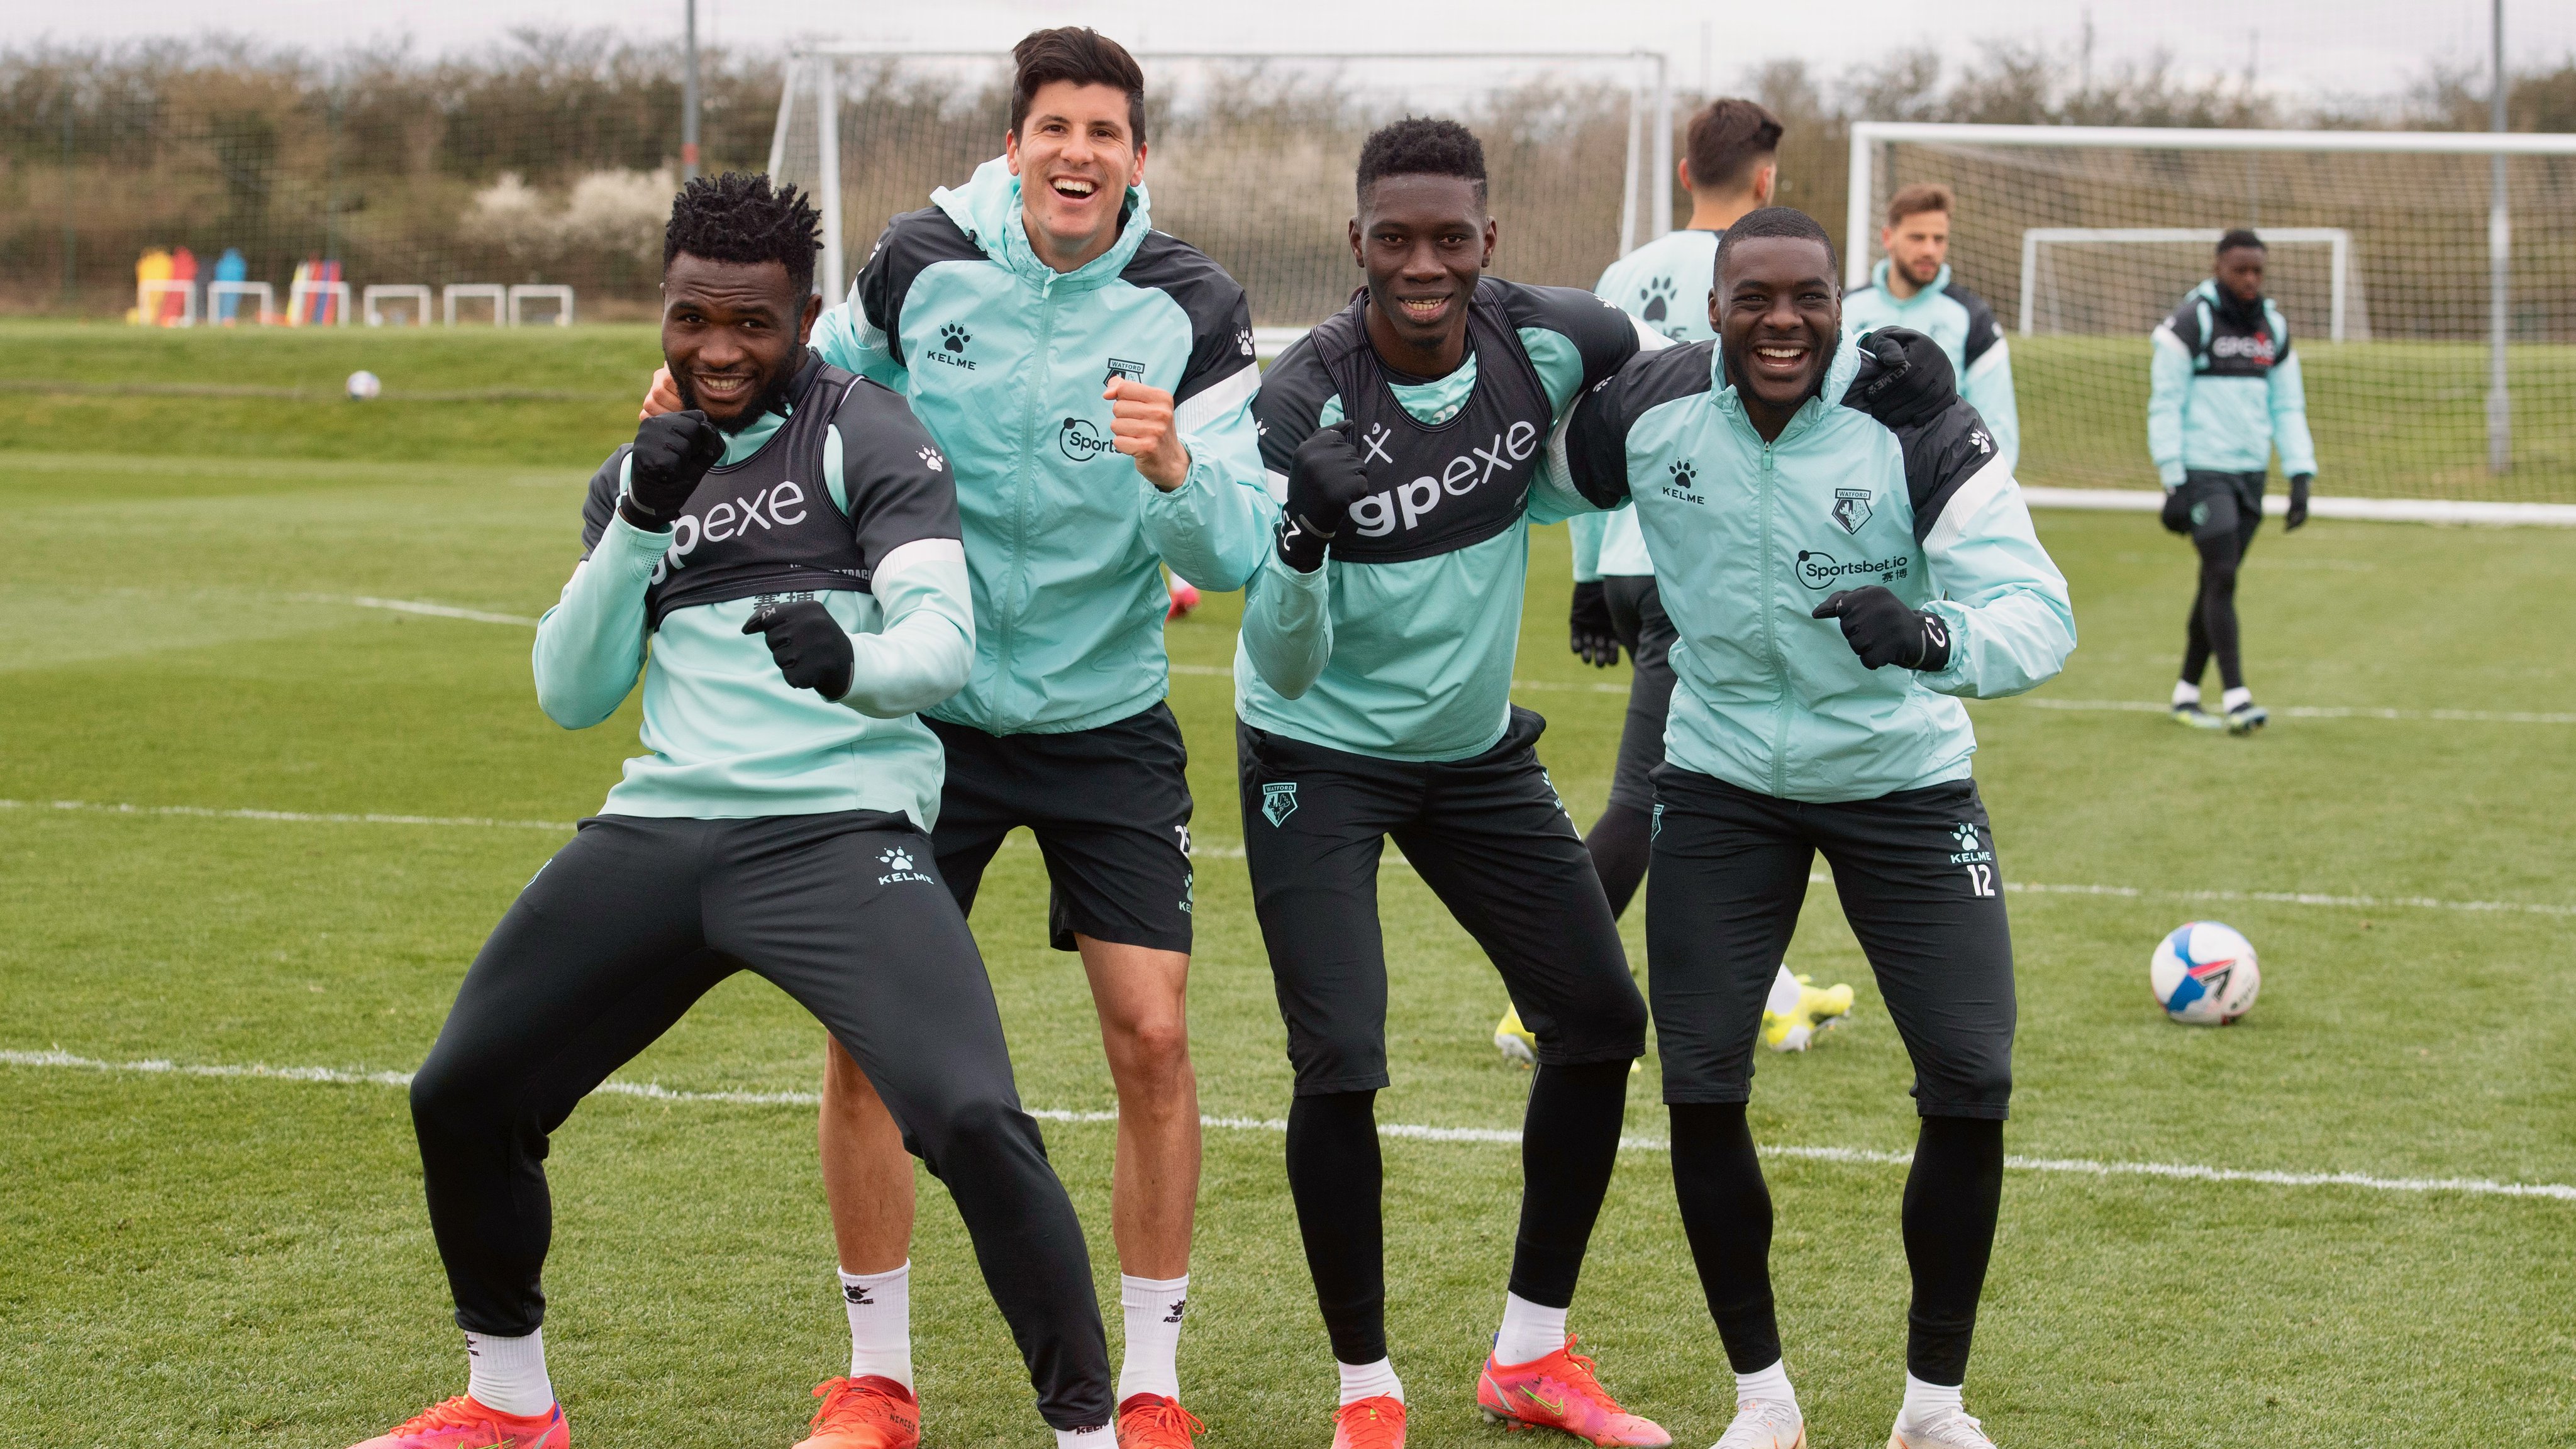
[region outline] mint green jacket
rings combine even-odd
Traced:
[[[1023,229],[1020,182],[995,158],[962,187],[937,190],[931,207],[894,218],[846,299],[818,322],[812,344],[825,359],[901,392],[953,465],[976,627],[976,654],[966,686],[928,714],[996,734],[1078,731],[1130,717],[1164,698],[1169,670],[1161,631],[1169,603],[1160,565],[1206,590],[1240,589],[1268,550],[1271,516],[1250,402],[1260,382],[1243,290],[1204,254],[1151,227],[1147,192],[1131,187],[1121,236],[1107,253],[1071,273],[1058,273],[1037,258]],[[1171,393],[1192,466],[1183,487],[1164,493],[1111,446],[1112,407],[1102,394],[1111,376],[1130,377]]]

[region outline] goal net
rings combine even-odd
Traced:
[[[2021,480],[2031,484],[2092,488],[2155,488],[2145,437],[2152,330],[2210,270],[2215,241],[2228,227],[2253,227],[2268,243],[2267,293],[2284,311],[2302,366],[2322,492],[2349,496],[2576,503],[2576,136],[2339,132],[2264,132],[1870,123],[1854,126],[1847,277],[1867,279],[1890,195],[1906,183],[1940,182],[1957,194],[1950,255],[1954,278],[1990,303],[2010,341],[2022,429]],[[2506,149],[2501,312],[2497,305],[2490,152]]]
[[[1361,279],[1346,242],[1357,154],[1369,129],[1408,114],[1452,117],[1475,129],[1485,147],[1499,237],[1494,271],[1520,281],[1588,287],[1627,248],[1670,230],[1674,205],[1671,104],[1660,55],[1243,55],[1140,53],[1148,79],[1147,178],[1154,226],[1206,250],[1246,287],[1266,352],[1344,304]],[[827,237],[817,288],[837,300],[891,216],[925,206],[934,187],[963,185],[978,165],[1000,153],[1008,124],[1009,56],[997,53],[905,53],[817,47],[793,55],[771,149],[771,173],[810,190],[824,202]]]

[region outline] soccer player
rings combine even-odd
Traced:
[[[1602,507],[1634,502],[1679,636],[1668,762],[1656,777],[1658,823],[1646,900],[1650,976],[1679,1210],[1736,1382],[1738,1409],[1720,1449],[1798,1449],[1805,1425],[1783,1361],[1767,1266],[1773,1215],[1746,1117],[1754,1043],[1773,969],[1794,930],[1819,850],[1913,1062],[1920,1134],[1903,1200],[1903,1235],[1913,1279],[1905,1393],[1890,1449],[1992,1449],[1960,1399],[1974,1319],[1998,1215],[2015,1014],[2010,939],[1993,838],[1969,765],[1977,743],[1959,697],[2009,696],[2054,676],[2075,642],[2065,581],[2037,541],[2017,486],[1974,410],[1955,397],[1940,348],[1919,334],[1888,328],[1858,345],[1840,313],[1836,257],[1823,229],[1800,211],[1770,207],[1741,218],[1722,241],[1711,311],[1717,338],[1641,357],[1576,409],[1564,446],[1573,485]]]
[[[1615,916],[1623,915],[1648,869],[1653,771],[1663,763],[1666,718],[1675,679],[1668,655],[1674,632],[1657,593],[1650,559],[1632,510],[1582,513],[1570,520],[1576,577],[1570,630],[1573,653],[1602,668],[1612,667],[1624,646],[1632,660],[1632,685],[1608,805],[1585,839]],[[1709,337],[1702,281],[1713,281],[1715,250],[1726,228],[1743,215],[1770,204],[1777,183],[1777,149],[1784,127],[1768,110],[1752,100],[1720,97],[1691,120],[1679,177],[1694,199],[1689,227],[1644,245],[1608,267],[1594,290],[1673,342],[1690,342]],[[1822,1031],[1846,1020],[1854,996],[1848,984],[1819,989],[1792,974],[1782,964],[1765,1009],[1764,1042],[1778,1050],[1803,1050]],[[1496,1030],[1496,1043],[1518,1058],[1531,1050],[1526,1026],[1509,1009]]]
[[[1120,1441],[1130,1449],[1186,1449],[1195,1421],[1178,1405],[1177,1358],[1200,1162],[1200,1123],[1184,1012],[1193,907],[1185,749],[1169,707],[1162,623],[1173,605],[1159,565],[1201,588],[1238,589],[1267,552],[1272,514],[1249,405],[1259,377],[1244,292],[1206,255],[1150,226],[1142,70],[1122,46],[1083,27],[1038,30],[1019,42],[1005,154],[888,225],[847,300],[819,320],[816,351],[903,394],[945,452],[955,477],[977,628],[978,655],[964,689],[925,713],[948,758],[933,846],[942,876],[966,908],[1005,834],[1031,827],[1049,870],[1051,944],[1081,955],[1120,1102],[1112,1210],[1126,1332],[1118,1391]],[[845,1053],[828,1046],[820,1143],[853,1342],[850,1374],[825,1382],[807,1449],[907,1449],[918,1441],[907,1312],[913,1173],[893,1124]]]
[[[1886,256],[1873,266],[1871,283],[1846,295],[1843,326],[1856,335],[1893,324],[1929,335],[1939,344],[1957,377],[1960,396],[1977,411],[2007,468],[2017,468],[2020,429],[2008,344],[1989,304],[1954,280],[1947,259],[1955,197],[1947,186],[1918,182],[1900,188],[1891,198],[1879,243]]]
[[[1236,666],[1240,782],[1247,860],[1295,1075],[1285,1159],[1306,1253],[1341,1380],[1335,1449],[1401,1449],[1407,1411],[1385,1338],[1381,1160],[1372,1102],[1389,1081],[1384,1027],[1387,979],[1375,888],[1387,836],[1493,960],[1536,1039],[1537,1068],[1527,1111],[1522,1214],[1500,1331],[1476,1387],[1488,1416],[1563,1429],[1599,1445],[1667,1445],[1667,1433],[1615,1404],[1565,1331],[1566,1314],[1618,1147],[1627,1075],[1642,1051],[1646,1016],[1597,875],[1534,750],[1545,721],[1508,700],[1526,568],[1526,528],[1585,506],[1570,494],[1533,495],[1552,429],[1576,397],[1657,338],[1582,290],[1520,286],[1485,275],[1497,241],[1480,142],[1456,122],[1411,117],[1372,133],[1360,154],[1350,243],[1366,288],[1276,361],[1256,398],[1264,462],[1285,503],[1276,549],[1248,586]]]
[[[2188,725],[2248,735],[2269,719],[2244,682],[2235,594],[2238,572],[2260,523],[2267,471],[2276,448],[2291,489],[2284,531],[2295,531],[2306,522],[2317,460],[2307,421],[2301,369],[2281,310],[2262,295],[2268,251],[2254,231],[2236,228],[2217,243],[2212,279],[2195,287],[2154,331],[2148,425],[2149,449],[2167,493],[2161,516],[2167,530],[2189,536],[2200,558],[2199,577],[2188,621],[2186,651],[2171,701],[2172,716]],[[2221,673],[2223,718],[2203,710],[2200,682],[2214,653]]]
[[[469,1387],[362,1449],[566,1449],[569,1431],[544,1367],[540,1278],[552,1224],[543,1164],[549,1139],[584,1096],[735,970],[754,970],[811,1010],[858,1064],[914,1149],[949,1186],[1059,1440],[1100,1445],[1111,1414],[1106,1348],[1082,1230],[1015,1090],[996,1005],[977,950],[923,833],[938,813],[941,745],[914,715],[965,680],[975,638],[952,483],[941,452],[895,394],[823,363],[804,345],[820,305],[810,294],[820,217],[793,189],[729,173],[690,182],[675,202],[665,241],[663,353],[685,409],[649,418],[594,476],[583,512],[584,559],[538,627],[533,666],[540,706],[567,729],[605,721],[643,678],[643,744],[600,810],[529,882],[476,959],[411,1093],[431,1221],[469,1349]]]

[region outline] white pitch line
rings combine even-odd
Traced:
[[[345,596],[310,594],[293,594],[286,597],[299,602],[340,604],[426,616],[532,628],[538,624],[537,619],[477,610],[427,601],[386,599],[368,596]]]
[[[358,824],[444,826],[542,830],[569,833],[575,829],[573,823],[477,817],[449,817],[405,814],[303,812],[244,808],[238,809],[169,805],[158,806],[66,800],[36,801],[0,799],[0,810],[43,810],[103,813],[136,816],[164,816],[314,824]]]
[[[2576,725],[2576,713],[2437,709],[2415,710],[2371,707],[2269,706],[2270,714],[2294,718],[2537,724]],[[2058,711],[2168,713],[2171,706],[2151,701],[2026,698],[2016,701],[2028,707]]]
[[[2103,1178],[2126,1177],[2296,1187],[2348,1187],[2374,1191],[2535,1198],[2576,1202],[2576,1186],[2469,1178],[2402,1178],[2352,1172],[2296,1172],[2148,1162],[2116,1162],[2012,1155],[2005,1166],[2022,1171]],[[293,1082],[408,1088],[410,1073],[314,1067],[279,1067],[262,1064],[182,1064],[159,1058],[117,1063],[56,1051],[0,1050],[0,1065],[205,1078],[264,1079]],[[820,1094],[807,1092],[685,1091],[648,1083],[609,1081],[595,1090],[599,1093],[667,1103],[815,1107]],[[1912,1153],[1825,1146],[1772,1144],[1759,1147],[1763,1156],[1853,1165],[1900,1166],[1911,1164]],[[1380,1123],[1381,1137],[1430,1142],[1517,1145],[1523,1140],[1519,1130]],[[1033,1118],[1066,1124],[1105,1124],[1119,1120],[1114,1110],[1027,1109]],[[1281,1119],[1202,1116],[1203,1128],[1284,1134],[1287,1124]],[[1624,1150],[1669,1151],[1666,1140],[1648,1137],[1624,1137]]]

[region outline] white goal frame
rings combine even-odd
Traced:
[[[2040,251],[2045,246],[2100,244],[2195,244],[2212,248],[2225,236],[2221,229],[2165,228],[2027,228],[2022,234],[2018,333],[2024,337],[2032,335]],[[2351,242],[2348,229],[2313,227],[2309,228],[2264,228],[2260,234],[2266,245],[2323,244],[2330,248],[2330,342],[2346,341]]]
[[[1253,64],[1284,61],[1560,62],[1598,60],[1631,64],[1619,255],[1671,231],[1672,200],[1678,188],[1673,152],[1674,121],[1668,57],[1658,51],[1460,52],[1134,51],[1139,62],[1188,61]],[[774,176],[783,168],[792,122],[791,112],[803,87],[813,105],[818,155],[817,199],[824,216],[824,246],[816,280],[817,290],[829,301],[839,301],[848,277],[842,227],[837,88],[843,61],[933,60],[1008,61],[1009,52],[905,49],[849,44],[796,46],[790,53],[766,169]]]
[[[2060,126],[1864,121],[1851,126],[1847,199],[1846,286],[1856,288],[1867,283],[1877,239],[1874,166],[1879,145],[1906,142],[1954,146],[2141,149],[2179,151],[2268,151],[2483,156],[2497,159],[2488,230],[2491,304],[2489,389],[2486,404],[2490,471],[2500,475],[2510,470],[2511,434],[2507,347],[2510,331],[2510,213],[2501,158],[2516,156],[2576,156],[2576,133],[2443,132]]]

